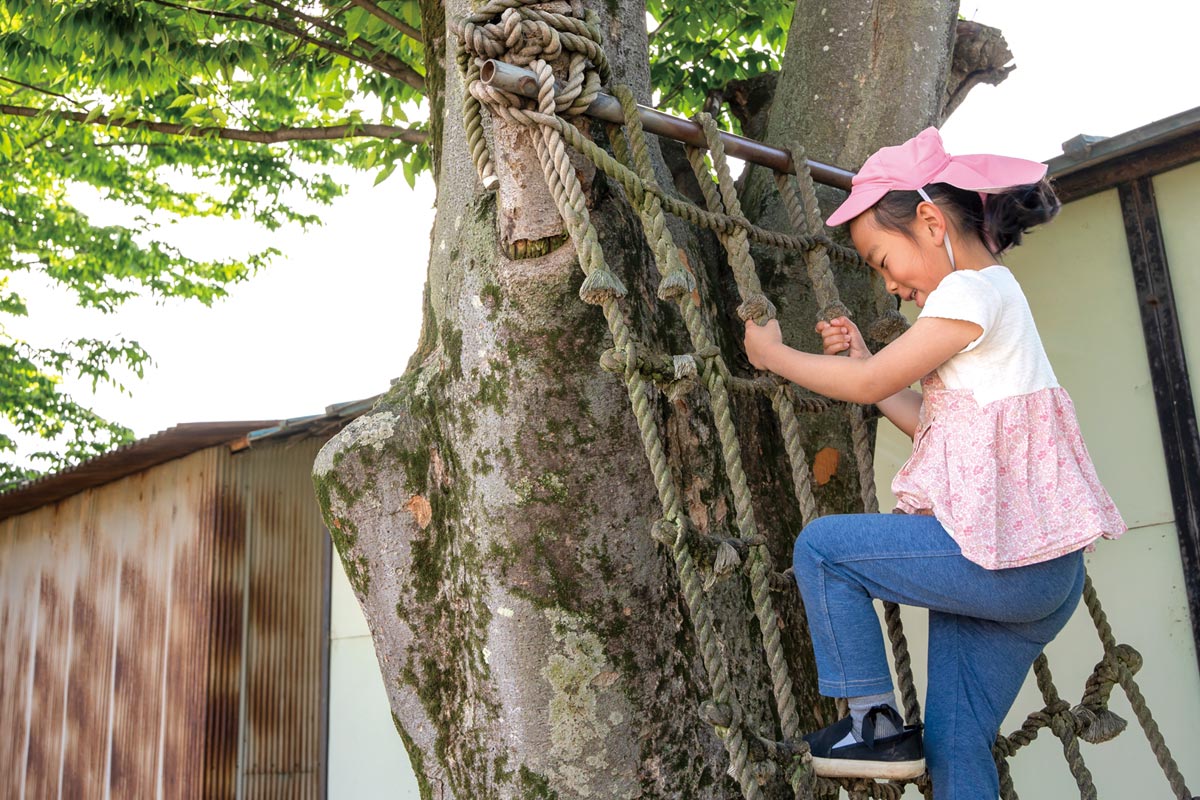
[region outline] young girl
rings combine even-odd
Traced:
[[[1067,621],[1079,601],[1084,579],[1082,551],[1100,537],[1116,538],[1126,526],[1098,479],[1081,437],[1070,398],[1055,379],[1021,288],[997,255],[1020,242],[1023,232],[1054,217],[1060,207],[1040,163],[989,155],[950,157],[932,127],[904,144],[874,153],[854,179],[850,196],[827,221],[832,226],[847,222],[855,247],[892,293],[922,309],[911,329],[874,355],[868,351],[857,328],[845,317],[818,324],[826,355],[802,353],[783,345],[777,322],[746,325],[745,344],[751,363],[830,398],[874,404],[915,442],[913,454],[892,483],[901,514],[828,515],[807,526],[796,542],[794,561],[812,636],[822,694],[849,698],[850,717],[807,736],[818,775],[887,778],[915,777],[928,765],[938,800],[996,800],[999,780],[990,748],[1035,658]],[[898,711],[873,598],[929,609],[929,665],[924,744],[919,726],[905,727]],[[923,394],[906,388],[921,379]]]

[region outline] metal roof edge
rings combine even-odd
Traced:
[[[326,407],[325,413],[279,421],[271,420],[183,423],[143,438],[58,472],[41,476],[0,493],[0,520],[63,500],[84,490],[104,485],[172,460],[218,445],[229,445],[238,450],[276,437],[302,435],[318,436],[337,429],[369,410],[381,394],[372,397]]]
[[[344,424],[369,411],[383,394],[379,394],[368,398],[328,406],[323,414],[310,415],[283,420],[274,425],[251,431],[246,434],[247,443],[252,445],[258,442],[281,436],[288,436],[328,428],[330,423]]]
[[[1047,160],[1049,176],[1056,178],[1099,166],[1105,163],[1141,150],[1192,135],[1200,134],[1200,107],[1195,107],[1120,134],[1108,138],[1080,135],[1063,143],[1063,154]]]

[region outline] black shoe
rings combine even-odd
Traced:
[[[921,724],[907,727],[895,709],[886,704],[870,708],[863,722],[863,741],[839,747],[834,746],[852,732],[852,717],[847,717],[831,725],[803,737],[810,747],[814,772],[819,776],[838,778],[842,777],[896,780],[916,778],[925,772]],[[883,717],[892,723],[898,734],[875,738],[876,717]]]

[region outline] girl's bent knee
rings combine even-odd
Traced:
[[[798,573],[803,563],[814,563],[820,560],[823,553],[822,542],[830,535],[829,531],[834,526],[830,523],[837,515],[817,518],[804,527],[796,540],[793,551],[793,565]]]

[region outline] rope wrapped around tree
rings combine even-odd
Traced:
[[[801,446],[799,413],[842,409],[849,417],[864,512],[878,512],[866,408],[800,394],[795,387],[773,376],[733,377],[695,295],[696,281],[681,260],[665,219],[668,213],[716,233],[724,249],[740,295],[739,318],[762,322],[775,316],[775,308],[762,290],[749,247],[750,241],[802,254],[822,320],[850,314],[838,295],[830,260],[861,264],[857,253],[830,240],[824,232],[813,182],[799,145],[791,149],[798,176],[776,173],[776,186],[793,230],[786,234],[752,225],[743,215],[715,120],[705,113],[697,116],[708,147],[686,149],[703,194],[706,208],[702,209],[657,184],[632,92],[625,86],[610,87],[624,112],[625,125],[609,127],[612,154],[588,139],[571,120],[584,113],[610,78],[596,16],[578,0],[534,4],[528,0],[491,0],[469,16],[450,22],[459,42],[457,61],[465,84],[464,125],[475,166],[485,189],[497,183],[488,147],[484,111],[529,128],[546,183],[576,251],[584,276],[579,297],[602,310],[614,345],[600,356],[602,366],[623,379],[663,511],[649,534],[671,553],[712,694],[697,713],[714,728],[730,756],[729,772],[749,800],[762,798],[762,783],[781,767],[799,800],[848,793],[851,798],[901,798],[905,783],[815,777],[807,745],[802,741],[796,698],[780,637],[773,593],[798,590],[790,575],[773,572],[765,538],[759,533],[730,403],[731,390],[767,396],[778,418],[797,501],[805,524],[818,516],[806,454]],[[1007,760],[1047,727],[1059,738],[1082,798],[1096,798],[1096,790],[1079,749],[1079,739],[1098,744],[1120,734],[1126,723],[1106,707],[1114,685],[1124,689],[1176,798],[1189,800],[1190,794],[1133,678],[1142,660],[1133,648],[1116,643],[1089,577],[1083,595],[1105,651],[1088,682],[1080,704],[1073,707],[1059,697],[1044,653],[1033,666],[1045,706],[994,746],[1004,800],[1017,800]],[[693,349],[689,354],[648,353],[636,340],[627,321],[624,284],[606,263],[568,147],[621,186],[640,217],[660,275],[658,299],[678,307]],[[655,392],[702,380],[711,402],[724,466],[734,500],[736,539],[723,540],[698,535],[673,481],[652,401]],[[725,660],[707,594],[715,583],[737,575],[748,579],[780,730],[750,731]],[[898,607],[888,603],[884,613],[907,721],[921,717]],[[489,57],[531,69],[537,75],[538,97],[533,102],[480,82],[480,66]],[[871,333],[888,342],[904,330],[905,320],[881,296]],[[927,798],[933,795],[927,775],[913,781]],[[697,553],[711,560],[711,567],[698,567]]]

